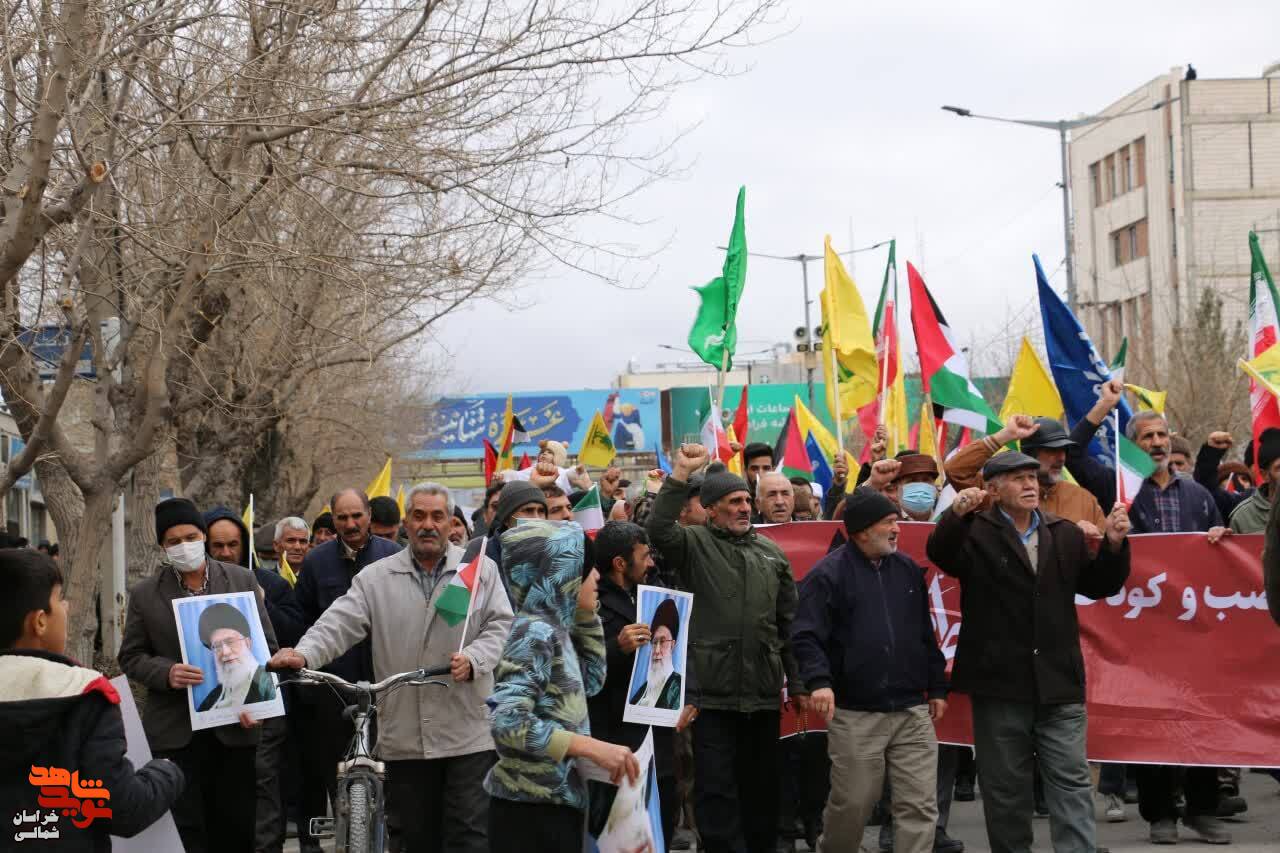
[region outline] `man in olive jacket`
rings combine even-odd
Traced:
[[[1100,599],[1120,591],[1129,574],[1128,517],[1123,504],[1117,503],[1106,520],[1103,543],[1093,555],[1079,526],[1039,509],[1038,461],[1017,451],[994,455],[981,471],[988,490],[964,489],[941,517],[927,544],[928,557],[938,568],[961,581],[962,627],[952,675],[952,689],[971,695],[976,756],[981,772],[986,826],[992,853],[1018,853],[1032,848],[1032,768],[1039,764],[1051,819],[1050,833],[1055,853],[1096,853],[1096,832],[1090,773],[1086,759],[1085,672],[1074,596]]]
[[[780,774],[779,703],[784,677],[799,707],[806,708],[808,691],[801,681],[789,640],[798,597],[789,562],[779,546],[752,530],[750,493],[744,480],[724,470],[707,475],[701,485],[701,500],[709,515],[706,525],[682,528],[677,522],[688,497],[690,477],[709,461],[707,449],[699,445],[683,445],[675,457],[673,473],[665,479],[648,520],[647,533],[685,589],[695,593],[688,647],[691,679],[685,701],[697,708],[694,733],[696,816],[704,850],[713,853],[732,850],[741,838],[750,853],[773,853],[776,842]]]

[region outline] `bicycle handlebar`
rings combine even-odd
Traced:
[[[363,683],[353,683],[331,673],[303,668],[297,671],[295,682],[316,684],[325,683],[350,691],[364,690],[372,694],[378,694],[400,684],[423,683],[444,684],[440,682],[431,682],[432,678],[449,675],[452,669],[448,664],[440,667],[424,668],[390,676],[382,681],[373,684]]]

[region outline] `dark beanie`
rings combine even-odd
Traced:
[[[877,523],[888,516],[901,516],[898,507],[881,493],[868,487],[859,487],[846,498],[843,520],[847,533],[851,536]]]
[[[518,481],[508,482],[500,492],[495,514],[493,530],[501,530],[514,512],[526,504],[533,502],[539,503],[545,508],[547,504],[546,498],[541,488],[528,481]]]
[[[162,543],[166,532],[172,527],[182,524],[189,524],[195,526],[207,535],[207,527],[202,515],[196,507],[190,500],[183,498],[171,498],[158,503],[155,509],[155,517],[157,544]]]
[[[1256,452],[1259,468],[1264,478],[1268,477],[1269,468],[1280,456],[1280,429],[1270,428],[1263,432],[1259,438],[1258,447]]]
[[[725,470],[707,474],[703,480],[699,494],[701,502],[704,507],[710,507],[722,498],[737,491],[750,492],[745,479]]]

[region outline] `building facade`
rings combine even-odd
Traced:
[[[1253,79],[1189,79],[1181,66],[1140,86],[1099,113],[1109,119],[1074,131],[1069,150],[1073,220],[1073,248],[1080,317],[1104,358],[1111,358],[1126,335],[1130,340],[1130,361],[1141,374],[1158,374],[1166,365],[1174,330],[1192,325],[1202,290],[1210,288],[1223,298],[1223,315],[1228,325],[1247,320],[1250,264],[1247,232],[1258,231],[1271,269],[1280,266],[1280,62]]]

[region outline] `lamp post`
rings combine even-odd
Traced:
[[[1058,131],[1060,143],[1062,203],[1063,207],[1063,225],[1068,306],[1075,313],[1077,301],[1077,291],[1074,271],[1071,209],[1070,200],[1068,148],[1068,131],[1126,116],[1158,109],[1180,99],[1176,97],[1159,101],[1150,107],[1112,115],[1098,114],[1083,116],[1075,119],[1045,120],[1016,119],[977,114],[966,108],[948,105],[941,106],[943,110],[964,118],[982,119]]]
[[[748,256],[774,260],[798,262],[801,268],[804,305],[804,327],[806,354],[806,377],[809,407],[815,409],[814,376],[814,368],[812,364],[812,355],[814,351],[813,328],[811,321],[809,287],[807,268],[807,262],[824,259],[822,254],[812,255],[805,253],[784,256],[764,253],[748,252]],[[873,250],[888,244],[891,240],[885,240],[862,248],[848,250],[836,254],[842,257]],[[726,247],[718,246],[718,249],[725,250]]]

